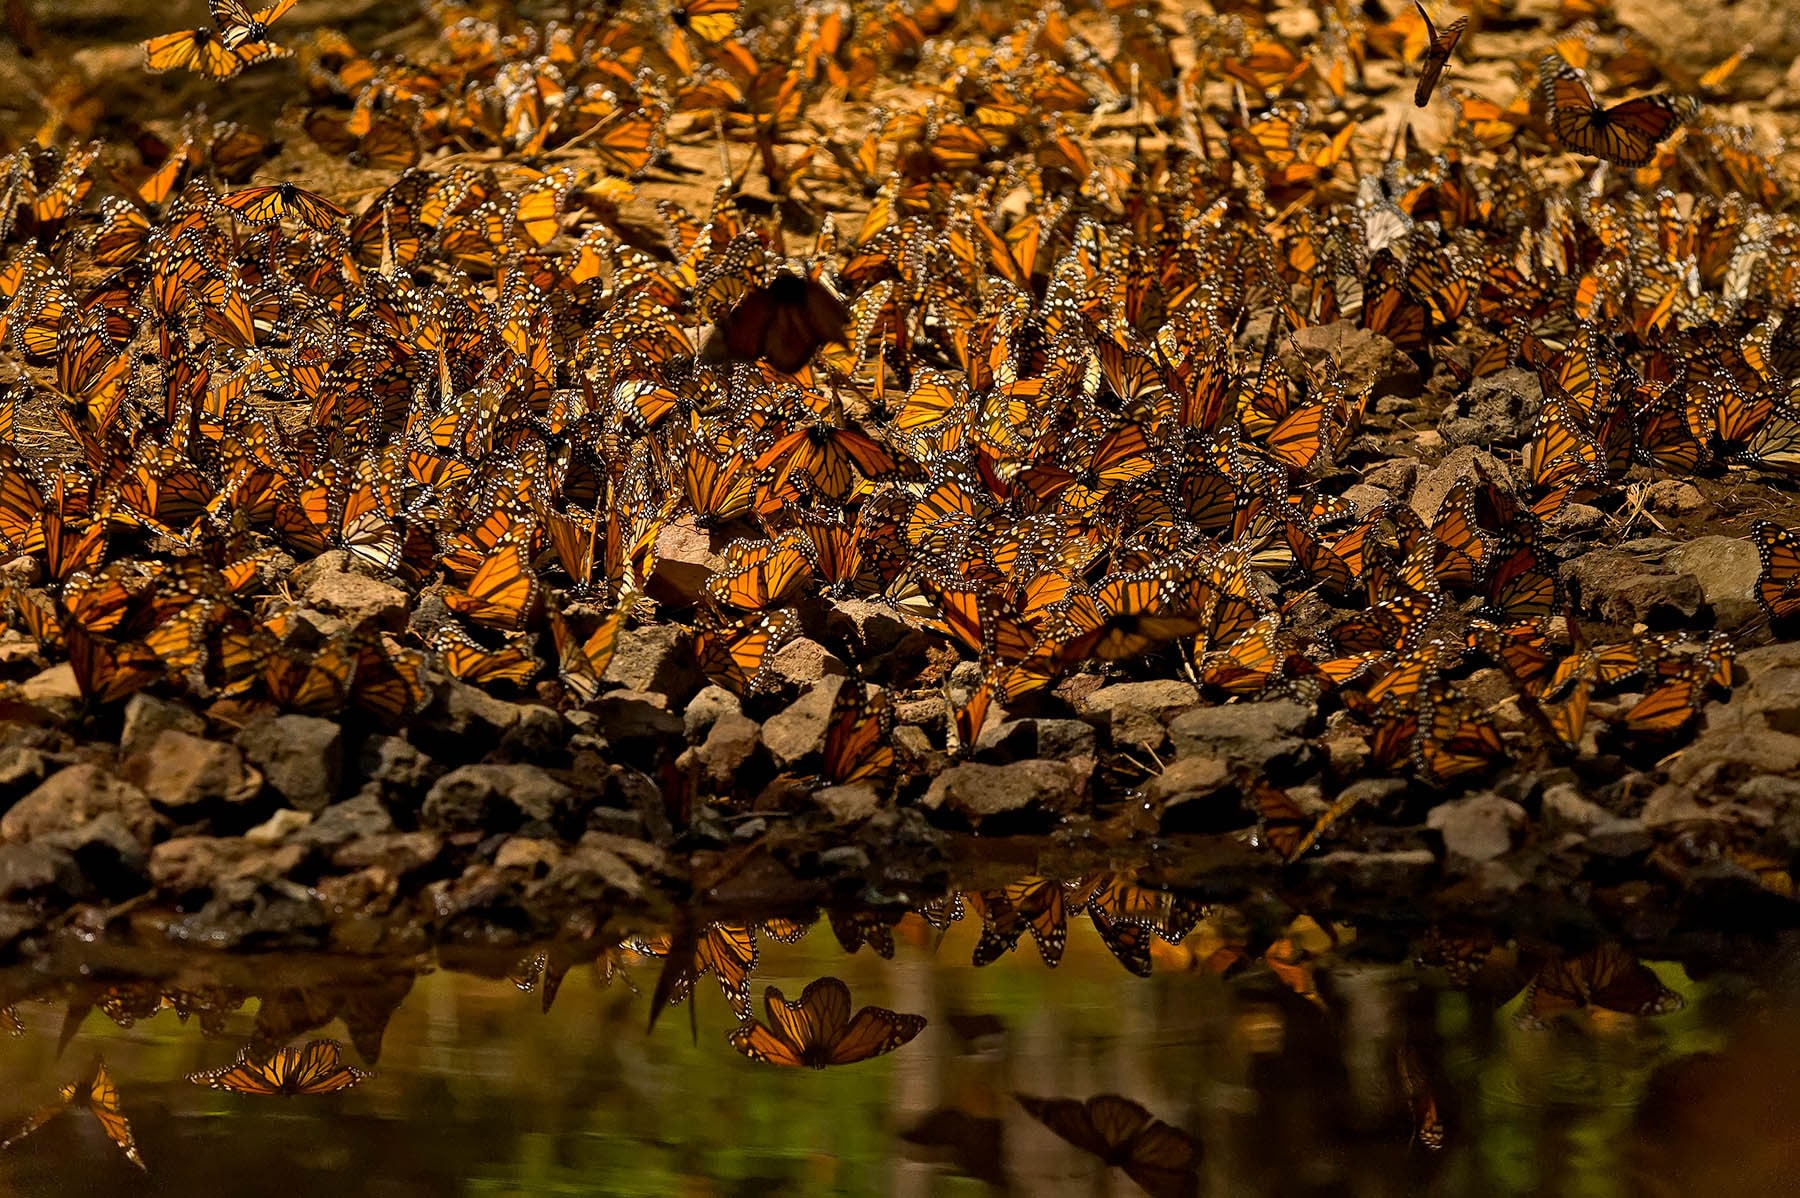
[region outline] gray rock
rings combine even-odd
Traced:
[[[561,754],[566,744],[566,728],[564,717],[554,709],[537,703],[519,704],[516,722],[501,735],[499,748],[504,755],[513,759],[542,762]],[[657,706],[661,707],[661,696],[655,696]],[[608,696],[596,702],[604,703]]]
[[[257,797],[262,779],[246,767],[242,753],[232,745],[206,739],[170,728],[157,734],[150,744],[125,758],[121,772],[126,779],[146,792],[163,810],[179,821],[203,817],[210,806],[245,803]]]
[[[158,821],[149,798],[141,789],[88,762],[64,767],[17,803],[0,818],[0,837],[10,843],[23,843],[54,833],[70,830],[106,815],[116,815],[140,844],[150,843]]]
[[[1563,564],[1560,573],[1571,609],[1578,615],[1598,618],[1616,624],[1665,626],[1689,622],[1707,603],[1699,580],[1693,574],[1663,572],[1618,549],[1598,549]]]
[[[603,679],[632,691],[658,693],[675,700],[684,700],[706,683],[696,664],[691,632],[670,623],[620,629],[613,658]]]
[[[1448,856],[1475,863],[1491,861],[1512,850],[1516,837],[1525,826],[1527,818],[1524,808],[1513,802],[1488,793],[1442,803],[1432,809],[1427,816],[1427,828],[1440,833]]]
[[[618,838],[597,832],[588,832],[553,865],[540,887],[562,899],[568,898],[589,902],[641,897],[645,891],[645,885],[638,871],[620,850]]]
[[[1079,709],[1083,715],[1108,731],[1112,745],[1119,747],[1136,746],[1159,750],[1167,738],[1164,719],[1199,703],[1199,691],[1191,684],[1175,679],[1114,684],[1093,691],[1080,701]]]
[[[313,818],[309,825],[288,837],[296,844],[328,851],[348,842],[371,838],[393,831],[395,825],[387,810],[374,795],[360,794],[327,808]]]
[[[80,710],[83,700],[73,669],[66,661],[48,668],[19,684],[16,694],[18,698],[29,704],[43,708],[61,719],[73,718]]]
[[[822,748],[831,710],[839,689],[848,683],[842,677],[826,676],[788,707],[765,722],[762,728],[762,740],[778,766],[785,769]]]
[[[418,747],[399,736],[377,734],[366,738],[359,749],[357,767],[361,776],[379,785],[385,793],[400,796],[416,795],[421,793],[445,771]]]
[[[702,739],[717,720],[728,714],[742,714],[742,705],[738,697],[724,688],[709,684],[690,700],[682,713],[684,732],[689,740],[696,741]]]
[[[310,716],[288,714],[258,721],[243,728],[235,739],[244,756],[262,772],[267,786],[296,809],[317,812],[332,803],[339,795],[342,784],[344,756],[341,729],[334,721]]]
[[[70,853],[45,841],[26,844],[0,844],[0,900],[15,902],[54,896],[68,897],[82,894],[86,888],[85,880]]]
[[[319,570],[311,574],[301,593],[301,600],[306,606],[338,617],[351,625],[371,624],[396,632],[407,624],[410,601],[407,592],[386,583],[354,572]]]
[[[1438,426],[1439,433],[1446,444],[1454,447],[1508,445],[1521,444],[1530,436],[1543,404],[1542,386],[1535,373],[1517,368],[1509,368],[1475,380],[1444,414]]]
[[[47,847],[69,853],[91,892],[108,901],[117,901],[142,893],[145,888],[147,849],[117,813],[107,813],[76,827],[48,834],[40,841]]]
[[[1616,818],[1614,813],[1584,797],[1575,786],[1566,783],[1548,787],[1542,797],[1542,816],[1546,831],[1553,836],[1574,833],[1584,836],[1593,829]]]
[[[1417,459],[1405,457],[1392,457],[1381,461],[1369,467],[1363,474],[1363,483],[1393,495],[1409,495],[1420,474],[1421,464]]]
[[[475,687],[454,679],[447,679],[410,733],[415,743],[438,759],[457,762],[480,758],[490,751],[520,719],[520,705],[504,702]]]
[[[421,811],[421,820],[426,826],[449,831],[517,831],[547,833],[571,812],[572,791],[538,767],[525,764],[480,764],[463,766],[441,777],[426,796]]]
[[[1176,717],[1168,727],[1176,756],[1214,757],[1230,768],[1246,767],[1277,770],[1291,769],[1307,755],[1308,745],[1301,735],[1312,713],[1308,706],[1290,701],[1227,704],[1222,706],[1196,708]]]
[[[1601,528],[1606,522],[1605,513],[1598,508],[1587,504],[1570,502],[1562,505],[1544,521],[1544,528],[1553,537],[1566,538],[1580,536]]]
[[[935,778],[921,801],[926,810],[949,812],[976,826],[999,817],[1050,816],[1074,811],[1083,798],[1083,781],[1062,763],[1031,759],[1003,766],[967,762],[947,770]]]
[[[205,722],[199,714],[185,706],[155,697],[139,691],[128,699],[125,706],[119,748],[122,755],[128,756],[145,748],[163,730],[173,730],[201,736],[205,730]]]
[[[1023,718],[998,722],[991,720],[985,724],[977,740],[973,756],[977,760],[998,764],[1034,758],[1063,761],[1068,764],[1086,762],[1090,771],[1097,754],[1097,740],[1094,727],[1085,721],[1041,718]]]
[[[810,797],[814,805],[826,813],[839,825],[858,823],[873,817],[881,808],[881,797],[873,787],[863,783],[824,787],[813,792]]]
[[[1353,504],[1358,519],[1364,519],[1393,500],[1391,493],[1380,487],[1361,482],[1345,489],[1341,497]]]
[[[1677,574],[1692,575],[1698,582],[1706,602],[1713,610],[1717,625],[1725,629],[1740,628],[1759,618],[1761,610],[1755,596],[1755,586],[1762,565],[1756,545],[1747,539],[1718,536],[1703,536],[1677,546],[1665,558],[1665,566]]]
[[[49,765],[44,755],[38,749],[23,745],[8,745],[0,749],[0,802],[28,791],[42,782],[49,772]]]

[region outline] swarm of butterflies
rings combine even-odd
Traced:
[[[1800,242],[1779,149],[1706,115],[1744,54],[1694,77],[1592,0],[1571,0],[1504,95],[1482,98],[1458,87],[1459,62],[1504,6],[1480,0],[1465,14],[1322,1],[1314,33],[1285,37],[1256,3],[1190,7],[816,0],[749,13],[734,0],[640,1],[534,23],[499,3],[428,2],[416,49],[375,51],[329,29],[288,30],[293,0],[256,10],[213,0],[213,24],[147,41],[149,71],[190,71],[228,90],[247,72],[298,74],[290,117],[318,150],[366,173],[360,199],[261,174],[280,147],[271,128],[204,117],[106,142],[71,135],[101,118],[67,101],[0,163],[0,341],[12,366],[0,411],[0,611],[100,711],[145,688],[187,696],[224,727],[279,709],[404,727],[443,677],[577,707],[599,698],[622,629],[660,619],[688,625],[698,670],[742,697],[780,691],[783,646],[823,630],[826,599],[872,599],[938,640],[940,662],[975,662],[980,685],[946,692],[943,749],[964,752],[992,716],[1042,702],[1073,672],[1190,678],[1211,702],[1290,696],[1338,713],[1368,739],[1368,767],[1439,784],[1529,755],[1564,760],[1606,742],[1666,746],[1733,677],[1725,636],[1583,628],[1561,590],[1552,530],[1572,504],[1615,506],[1632,478],[1747,473],[1776,482],[1800,469]],[[1368,383],[1299,339],[1321,325],[1368,331],[1412,358],[1445,400],[1512,366],[1536,374],[1545,399],[1509,479],[1471,475],[1430,512],[1341,496],[1379,452]],[[815,776],[890,790],[916,781],[890,736],[900,677],[866,677],[854,645]],[[292,595],[283,571],[322,556],[443,602],[445,617],[396,628],[320,617]],[[1776,631],[1800,617],[1800,532],[1761,524],[1759,596]],[[723,542],[722,560],[696,596],[658,590],[659,543],[678,524]],[[1323,828],[1267,783],[1245,788],[1281,856],[1304,853]],[[697,161],[719,160],[712,199],[692,210],[653,192]],[[1378,81],[1412,78],[1436,126],[1382,118]],[[1509,724],[1458,685],[1482,667],[1503,672],[1520,716]]]

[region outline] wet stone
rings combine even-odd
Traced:
[[[928,810],[948,812],[976,826],[1004,817],[1055,816],[1075,810],[1083,796],[1082,779],[1062,763],[1040,760],[1028,760],[1000,766],[969,762],[950,768],[935,778],[920,803]]]
[[[319,811],[335,801],[341,789],[344,757],[341,728],[335,721],[303,715],[281,715],[248,725],[237,735],[237,744],[247,760],[261,770],[267,786],[291,806],[301,810]]]
[[[51,833],[41,839],[44,845],[69,854],[90,891],[105,900],[115,902],[143,892],[145,888],[146,848],[118,814],[108,813],[77,827]]]
[[[429,827],[453,831],[547,831],[570,813],[572,791],[543,770],[527,764],[486,764],[463,766],[440,778],[425,798],[420,820]]]
[[[1448,856],[1470,862],[1489,862],[1510,852],[1527,821],[1526,812],[1518,804],[1494,795],[1478,795],[1439,804],[1428,813],[1426,826],[1441,836]]]
[[[1189,754],[1170,761],[1160,773],[1149,779],[1144,788],[1146,800],[1162,810],[1163,831],[1188,830],[1237,826],[1243,823],[1242,807],[1231,771],[1224,761],[1212,757]]]

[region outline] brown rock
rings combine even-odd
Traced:
[[[725,562],[720,552],[714,551],[712,534],[698,527],[692,514],[688,513],[666,522],[658,534],[656,545],[656,565],[647,583],[648,593],[660,602],[673,606],[691,606],[699,599],[709,578],[724,568]]]
[[[350,625],[373,624],[396,632],[406,625],[410,597],[401,589],[358,573],[343,571],[318,571],[312,574],[301,594],[301,600],[306,606],[340,618]]]
[[[131,696],[125,705],[123,725],[119,745],[120,753],[128,756],[148,746],[158,733],[168,729],[199,735],[205,731],[205,721],[198,713],[184,706],[140,692]]]
[[[1199,691],[1189,683],[1174,679],[1111,684],[1092,692],[1080,701],[1078,708],[1084,717],[1108,731],[1113,745],[1119,747],[1138,746],[1159,750],[1167,739],[1164,719],[1199,703]]]
[[[1031,759],[1002,766],[968,762],[954,767],[936,777],[920,802],[930,811],[947,811],[978,827],[988,821],[1013,817],[1048,817],[1076,810],[1083,798],[1083,782],[1061,763]]]
[[[779,767],[786,768],[822,748],[832,706],[841,687],[846,684],[844,678],[827,676],[783,711],[767,720],[762,727],[762,741]]]
[[[317,812],[336,800],[342,786],[343,750],[341,729],[334,721],[308,716],[289,714],[258,721],[242,729],[235,740],[247,759],[261,770],[268,787],[297,809]]]
[[[11,843],[25,843],[37,837],[73,829],[105,815],[117,815],[140,844],[150,843],[158,821],[148,796],[141,789],[88,762],[64,767],[13,806],[0,820],[0,837]]]
[[[172,729],[159,732],[149,745],[124,759],[122,774],[178,819],[192,818],[203,813],[198,809],[210,804],[244,803],[256,797],[262,781],[254,770],[247,769],[242,753],[233,746]]]

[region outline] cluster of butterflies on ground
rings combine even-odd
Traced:
[[[621,628],[651,618],[691,620],[697,666],[743,697],[779,688],[781,648],[824,627],[819,596],[876,598],[980,668],[979,686],[946,690],[945,748],[966,750],[997,706],[1019,711],[1078,669],[1190,677],[1213,701],[1283,695],[1343,709],[1368,738],[1370,766],[1443,782],[1526,752],[1555,758],[1680,731],[1733,676],[1725,637],[1590,635],[1562,595],[1551,529],[1571,504],[1617,505],[1628,476],[1800,468],[1800,318],[1790,314],[1800,261],[1787,184],[1749,137],[1666,95],[1601,109],[1582,71],[1633,87],[1682,75],[1617,23],[1572,22],[1504,104],[1455,91],[1455,56],[1481,35],[1410,10],[1378,18],[1329,4],[1316,36],[1287,39],[1252,5],[1185,15],[1194,53],[1175,55],[1166,18],[1143,8],[984,5],[804,3],[752,19],[726,0],[526,22],[498,6],[428,5],[431,48],[415,57],[366,53],[328,30],[293,39],[308,93],[303,122],[322,147],[386,172],[375,197],[354,209],[290,181],[234,187],[269,149],[245,128],[200,120],[128,147],[50,137],[0,162],[0,343],[24,368],[0,398],[0,553],[31,560],[0,580],[4,618],[102,707],[149,686],[186,692],[226,727],[272,708],[401,724],[428,701],[437,675],[577,706],[599,697]],[[1358,506],[1338,494],[1383,449],[1358,431],[1382,406],[1333,353],[1302,349],[1317,327],[1368,329],[1429,370],[1434,393],[1462,393],[1510,365],[1535,373],[1546,396],[1511,479],[1471,476],[1425,513],[1397,500]],[[324,555],[443,603],[407,631],[320,615],[292,596],[282,570]],[[894,694],[860,679],[840,692],[818,778],[893,787],[908,774],[890,739]],[[150,65],[218,75],[286,52],[265,39],[286,3],[255,12],[219,3],[213,28],[151,42]],[[1373,158],[1361,142],[1377,63],[1449,78],[1417,98],[1454,108],[1431,148],[1407,127]],[[697,598],[657,589],[658,546],[677,523],[730,540]],[[717,146],[728,176],[701,211],[635,198],[692,146]],[[1764,524],[1758,593],[1776,627],[1800,614],[1800,534]],[[1521,718],[1507,725],[1457,684],[1482,665],[1505,673]],[[810,112],[822,103],[855,107],[862,132],[823,132]],[[1569,185],[1557,145],[1618,165]],[[753,196],[732,156],[748,145],[772,195]],[[882,89],[905,79],[929,102],[885,109]],[[73,462],[41,457],[46,431],[73,448]]]
[[[247,1046],[230,1066],[188,1074],[186,1079],[193,1084],[243,1095],[290,1097],[331,1093],[355,1086],[371,1074],[341,1062],[341,1045],[332,1040],[313,1040],[303,1044],[285,1046],[268,1053],[253,1055]],[[88,1110],[129,1162],[148,1173],[148,1166],[138,1149],[129,1119],[124,1112],[119,1089],[107,1070],[103,1059],[97,1053],[81,1076],[59,1088],[57,1098],[29,1114],[0,1141],[0,1152],[8,1150],[66,1111]]]

